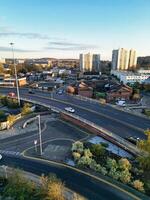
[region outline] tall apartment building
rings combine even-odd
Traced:
[[[80,70],[83,72],[87,72],[87,71],[91,72],[92,71],[99,72],[100,68],[100,55],[98,54],[92,54],[88,53],[86,54],[80,54]]]
[[[132,49],[129,51],[129,61],[128,68],[131,69],[136,68],[137,60],[136,51]]]
[[[99,72],[100,72],[100,54],[93,54],[92,67],[92,71]]]
[[[134,66],[136,68],[137,59],[136,58],[136,51],[132,49],[128,52],[129,51],[123,48],[121,48],[117,50],[113,50],[112,55],[112,69],[115,70],[128,70],[132,68]]]

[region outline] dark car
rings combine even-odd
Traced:
[[[127,140],[133,144],[136,145],[137,143],[137,142],[141,139],[135,136],[130,136],[125,139]]]
[[[29,88],[28,93],[33,94],[34,94],[34,92],[31,88],[30,90]]]

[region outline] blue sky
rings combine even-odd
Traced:
[[[112,49],[121,47],[128,48],[135,48],[140,56],[146,55],[150,55],[150,14],[149,10],[150,6],[150,0],[1,0],[0,5],[0,57],[11,57],[11,53],[9,45],[10,41],[15,43],[15,57],[46,57],[69,58],[78,58],[79,52],[89,52],[100,53],[102,59],[111,59]]]

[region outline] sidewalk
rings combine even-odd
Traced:
[[[30,118],[25,118],[27,119],[23,119],[17,122],[15,122],[17,123],[12,126],[14,127],[12,127],[8,130],[6,130],[0,131],[0,139],[2,139],[10,137],[17,135],[24,134],[29,132],[38,131],[38,126],[37,121],[35,121],[32,123],[27,125],[27,127],[23,129],[22,127],[25,122],[26,121]],[[43,129],[47,128],[45,126],[45,124],[49,121],[55,120],[55,118],[51,115],[44,115],[46,116],[41,116],[41,123],[44,123],[44,127]]]

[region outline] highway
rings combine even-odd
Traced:
[[[65,107],[70,105],[71,107],[75,108],[75,114],[96,124],[122,137],[134,136],[138,137],[142,139],[146,138],[146,137],[143,132],[145,130],[150,127],[150,120],[124,112],[118,110],[108,105],[101,105],[97,103],[91,103],[88,101],[83,101],[75,98],[64,93],[63,95],[59,95],[55,94],[53,95],[53,99],[51,99],[51,94],[47,92],[36,91],[35,94],[29,94],[27,89],[20,89],[20,94],[21,96],[30,100],[35,100],[39,102],[44,103],[48,105],[54,106],[58,108],[64,109]],[[12,89],[0,88],[0,93],[8,94],[8,92],[13,91],[16,89]]]
[[[47,175],[51,173],[55,173],[59,179],[60,178],[65,184],[65,186],[74,191],[77,192],[90,200],[107,200],[111,199],[118,200],[134,200],[132,199],[140,200],[141,198],[136,197],[132,194],[120,189],[121,188],[116,188],[115,185],[110,184],[107,182],[103,181],[103,179],[99,180],[93,177],[73,169],[69,167],[52,162],[47,163],[46,161],[31,159],[20,157],[9,156],[7,155],[8,156],[3,156],[3,160],[1,162],[2,165],[6,165],[14,167],[18,167],[26,171],[28,171],[34,173],[38,175],[44,174]]]

